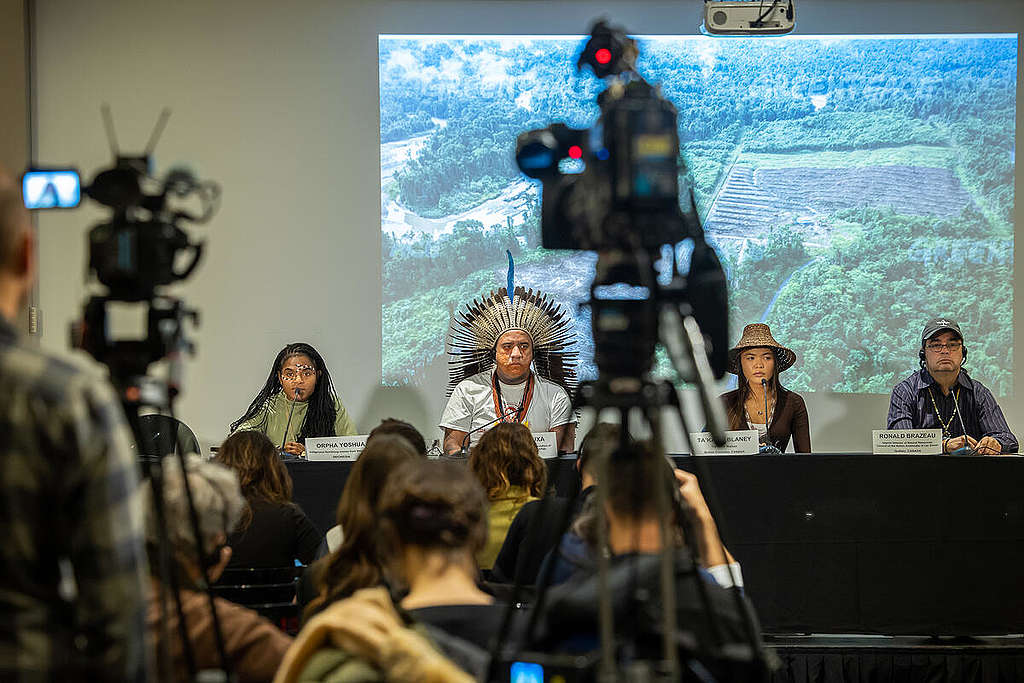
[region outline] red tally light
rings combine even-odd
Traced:
[[[610,50],[606,48],[599,48],[595,53],[594,58],[597,63],[602,65],[606,65],[610,63],[612,58],[612,54]]]
[[[568,149],[568,156],[573,159],[581,159],[583,154],[582,148],[578,145],[571,145]]]

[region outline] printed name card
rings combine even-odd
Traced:
[[[754,430],[737,430],[735,431],[726,431],[726,444],[718,447],[714,442],[710,433],[702,432],[689,434],[694,455],[758,455],[759,445],[758,432]]]
[[[306,458],[311,461],[354,461],[366,445],[368,435],[353,436],[313,437],[305,438]]]
[[[909,429],[905,430],[872,430],[873,444],[873,454],[892,455],[934,455],[942,453],[942,434],[941,429]]]
[[[558,456],[557,443],[555,432],[547,431],[549,432],[539,432],[533,433],[534,440],[541,458],[554,458]]]

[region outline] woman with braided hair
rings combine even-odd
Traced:
[[[310,345],[305,343],[291,343],[284,347],[276,357],[263,387],[240,418],[231,424],[231,431],[246,430],[261,431],[287,454],[301,457],[305,452],[303,441],[307,437],[348,436],[357,434],[355,425],[337,396],[323,357]]]

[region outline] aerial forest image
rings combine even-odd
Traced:
[[[708,240],[718,251],[728,276],[732,341],[749,322],[767,321],[777,339],[796,350],[800,360],[784,377],[787,388],[799,391],[886,393],[915,367],[923,322],[935,315],[950,315],[960,322],[971,351],[967,367],[999,396],[1012,395],[1014,154],[1017,46],[1016,35],[852,36],[717,39],[701,36],[639,38],[638,71],[676,105],[679,115],[681,186],[692,185]],[[418,383],[444,363],[449,316],[465,303],[505,284],[509,249],[515,260],[515,284],[544,291],[563,305],[577,320],[582,379],[594,378],[589,313],[577,304],[587,299],[597,257],[592,253],[544,250],[540,245],[540,184],[520,174],[513,159],[517,134],[558,121],[583,129],[596,123],[596,97],[607,85],[574,65],[585,38],[533,36],[380,36],[379,42],[382,250],[382,381],[386,384]],[[676,253],[686,270],[686,243]],[[659,356],[660,372],[671,372]]]

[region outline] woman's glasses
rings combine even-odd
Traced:
[[[281,371],[281,376],[283,380],[291,382],[297,381],[300,379],[308,379],[313,377],[316,373],[313,368],[306,367],[301,369],[286,368]]]

